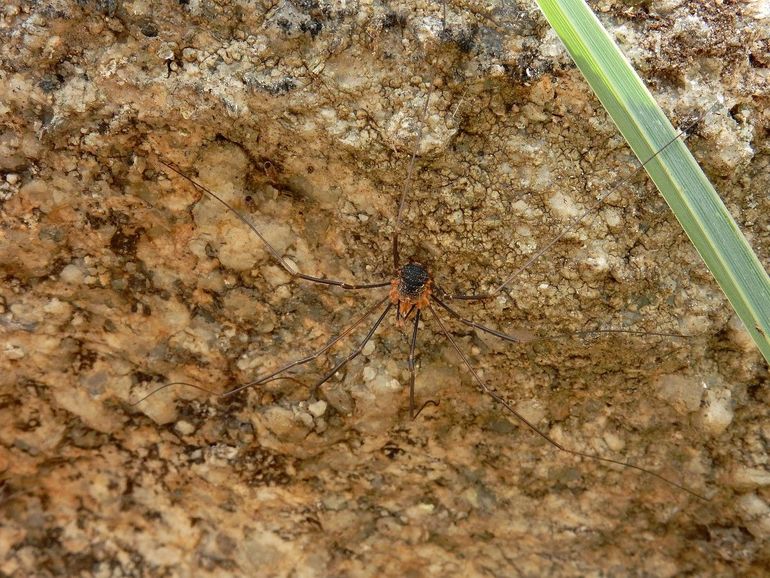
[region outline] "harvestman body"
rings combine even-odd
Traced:
[[[368,290],[389,287],[388,293],[368,308],[346,328],[324,346],[306,357],[292,361],[269,373],[221,394],[216,393],[197,385],[180,382],[169,383],[146,395],[132,405],[140,403],[164,388],[175,385],[185,385],[222,397],[230,396],[251,387],[286,377],[282,373],[318,358],[351,333],[376,311],[382,309],[380,314],[363,339],[352,352],[334,365],[313,387],[313,397],[318,395],[320,386],[330,379],[341,368],[360,354],[390,311],[394,309],[399,327],[411,319],[412,325],[408,362],[410,377],[409,390],[410,414],[414,420],[427,405],[439,405],[434,399],[427,401],[415,412],[415,356],[418,331],[423,314],[426,310],[438,325],[439,333],[444,336],[461,359],[479,388],[503,406],[508,412],[529,429],[559,450],[575,456],[634,469],[666,483],[700,499],[707,499],[696,492],[651,470],[619,460],[571,449],[555,441],[513,408],[511,404],[487,385],[475,369],[452,335],[438,309],[442,309],[458,322],[510,342],[521,342],[519,338],[501,332],[465,318],[447,303],[453,300],[487,301],[506,289],[511,281],[538,259],[558,241],[573,230],[629,177],[624,178],[605,190],[589,208],[575,218],[556,236],[540,248],[498,286],[486,293],[468,295],[448,293],[436,284],[427,267],[412,260],[401,265],[399,245],[402,218],[414,167],[417,150],[412,153],[397,212],[392,243],[394,275],[392,279],[374,283],[356,284],[305,274],[291,266],[266,239],[251,221],[215,193],[167,162],[159,160],[162,165],[186,180],[199,190],[219,202],[234,214],[256,235],[273,258],[291,277],[317,284],[338,287],[349,290]],[[637,172],[701,119],[701,115],[637,168]],[[647,331],[607,330],[613,332],[650,335]],[[430,98],[430,91],[425,101],[424,118]],[[418,146],[422,133],[421,124],[417,136]],[[652,335],[673,336],[665,333],[652,333]]]

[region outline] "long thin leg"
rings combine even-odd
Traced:
[[[170,387],[179,385],[189,387],[217,397],[224,397],[227,393],[219,393],[199,385],[180,381],[165,384],[157,388],[136,401],[127,404],[132,407],[135,406],[161,391]],[[303,386],[306,384],[291,376],[277,376],[270,378],[265,378],[257,383],[261,385],[272,381],[281,380],[287,380],[295,382],[299,385]],[[253,386],[255,383],[251,382]]]
[[[274,371],[221,394],[217,394],[203,387],[183,382],[176,382],[165,384],[149,393],[130,405],[136,405],[147,399],[162,390],[175,385],[185,385],[224,398],[235,394],[243,390],[269,381],[288,370],[294,367],[305,364],[317,358],[328,350],[338,342],[347,336],[367,318],[370,316],[373,311],[390,299],[388,295],[365,310],[352,324],[322,347],[304,358],[299,359],[286,364]]]
[[[681,130],[662,147],[643,162],[631,173],[615,181],[612,185],[599,195],[596,201],[582,213],[572,219],[562,231],[540,248],[502,282],[492,290],[486,293],[468,294],[458,294],[446,295],[451,299],[472,301],[479,300],[487,300],[497,295],[511,283],[513,279],[517,277],[528,268],[565,236],[575,230],[585,218],[597,210],[608,196],[624,185],[638,173],[648,164],[682,136],[686,135],[687,131],[698,123],[707,115],[722,104],[718,102]]]
[[[408,193],[410,189],[415,162],[416,157],[421,143],[425,120],[431,95],[432,95],[433,86],[431,82],[419,123],[416,145],[411,156],[407,171],[407,175],[403,186],[398,206],[394,228],[392,249],[393,253],[394,270],[398,271],[400,262],[399,251],[399,237],[401,229],[402,217]]]
[[[352,284],[336,280],[304,274],[290,266],[249,219],[233,207],[218,195],[194,179],[188,176],[172,165],[159,158],[160,163],[189,182],[196,188],[219,202],[229,210],[253,232],[261,241],[267,250],[283,269],[292,277],[323,285],[336,286],[350,290],[371,289],[390,285],[390,281],[364,284]]]
[[[417,338],[421,313],[422,312],[418,309],[415,317],[408,361],[408,366],[410,373],[409,398],[410,412],[410,418],[414,421],[427,406],[438,406],[440,402],[430,399],[426,400],[415,413],[415,389],[416,369],[415,358]]]
[[[614,328],[606,329],[586,330],[569,333],[545,336],[538,336],[530,339],[518,337],[498,331],[470,319],[464,318],[461,314],[433,294],[432,300],[447,311],[453,318],[462,323],[511,343],[531,343],[555,340],[565,339],[577,336],[582,336],[596,334],[626,334],[644,336],[671,337],[678,338],[692,338],[694,335],[660,332],[649,332],[637,330],[615,329]]]
[[[345,365],[360,354],[365,346],[371,338],[393,305],[392,303],[389,303],[376,322],[374,323],[365,337],[353,351],[348,356],[338,363],[313,386],[313,395],[317,396],[318,389]]]
[[[417,338],[421,311],[419,308],[415,315],[412,335],[409,352],[408,363],[408,368],[410,373],[409,392],[409,400],[410,418],[414,419],[415,399],[415,357]]]
[[[447,311],[453,318],[462,323],[484,332],[488,333],[506,341],[514,343],[519,343],[529,341],[493,329],[471,320],[465,318],[459,313],[433,294],[430,298]]]
[[[440,325],[441,331],[458,354],[480,388],[487,394],[499,403],[508,411],[528,428],[560,451],[580,457],[630,468],[644,473],[682,490],[700,499],[708,501],[705,497],[699,494],[683,485],[673,481],[655,472],[630,463],[576,450],[569,449],[551,438],[518,412],[502,397],[491,389],[480,377],[465,354],[458,345],[448,330],[443,320],[438,314],[432,304],[428,303],[432,314]]]

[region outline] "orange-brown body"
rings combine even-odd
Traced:
[[[428,305],[432,290],[433,281],[425,268],[418,263],[410,262],[400,268],[397,277],[391,281],[390,298],[391,302],[398,307],[398,318],[400,322],[404,321],[414,308],[421,309]]]

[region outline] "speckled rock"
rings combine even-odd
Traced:
[[[353,292],[292,279],[292,271],[351,282],[388,282],[394,276],[391,251],[397,201],[408,180],[401,255],[427,264],[440,288],[466,293],[494,288],[613,182],[634,170],[634,159],[531,1],[474,3],[442,2],[178,2],[60,0],[37,3],[6,0],[0,9],[0,568],[2,576],[411,576],[762,575],[770,563],[768,370],[654,188],[639,173],[489,303],[454,303],[464,317],[519,336],[523,343],[507,343],[439,314],[479,377],[544,432],[564,446],[638,464],[710,498],[706,502],[644,473],[572,457],[547,444],[479,388],[432,313],[426,310],[417,342],[416,408],[433,399],[413,421],[409,414],[409,323],[400,328],[390,313],[356,358],[335,369],[357,347],[382,311],[388,287]],[[770,17],[762,2],[592,1],[676,125],[685,123],[722,98],[725,104],[698,124],[688,142],[765,264],[769,258]],[[213,395],[260,378],[320,349],[369,309],[371,313],[343,340],[279,378],[223,398]],[[164,164],[194,178],[247,217],[275,250],[271,252],[240,219]],[[611,332],[574,335],[595,328],[686,334],[679,338]],[[412,179],[406,179],[412,151],[417,151]]]

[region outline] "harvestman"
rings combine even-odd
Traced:
[[[412,259],[402,264],[399,248],[399,237],[417,153],[416,146],[411,156],[397,209],[392,245],[394,278],[379,282],[358,284],[305,274],[291,266],[267,240],[252,222],[217,194],[164,160],[158,159],[161,164],[228,209],[256,235],[275,261],[293,278],[321,285],[338,287],[348,290],[374,290],[389,287],[387,294],[369,307],[346,328],[321,348],[307,356],[290,362],[267,374],[220,394],[194,384],[175,382],[163,385],[130,405],[137,405],[161,390],[174,385],[185,385],[219,397],[228,397],[244,390],[276,379],[293,378],[282,375],[289,370],[318,358],[351,333],[373,314],[382,308],[380,315],[354,350],[333,366],[313,387],[313,397],[317,396],[320,387],[349,362],[358,356],[391,310],[395,311],[396,321],[400,325],[411,319],[412,327],[408,359],[410,416],[414,419],[427,405],[439,405],[434,399],[427,401],[415,412],[415,356],[419,324],[426,310],[438,325],[439,332],[447,339],[466,367],[480,389],[504,407],[507,411],[528,428],[558,450],[579,457],[633,469],[655,478],[702,500],[706,498],[689,488],[641,466],[599,455],[571,449],[554,440],[513,408],[511,404],[489,387],[475,369],[450,332],[439,310],[443,310],[456,321],[509,342],[521,342],[525,340],[506,334],[464,317],[447,303],[452,300],[487,301],[506,289],[510,283],[566,235],[572,232],[589,215],[599,208],[606,198],[716,107],[712,107],[680,131],[659,150],[643,162],[632,174],[621,179],[604,191],[588,209],[572,219],[562,231],[540,248],[502,282],[489,292],[469,295],[448,293],[437,284],[426,266]],[[596,332],[640,334],[683,337],[675,334],[609,329]],[[421,121],[417,135],[417,147],[421,141],[423,127]],[[423,119],[427,110],[432,90],[432,86],[426,98]]]

